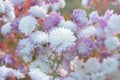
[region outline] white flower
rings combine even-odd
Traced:
[[[47,72],[49,69],[49,64],[46,62],[39,59],[34,60],[32,63],[31,61],[30,68],[31,69],[39,68],[42,72]],[[48,59],[46,58],[42,57],[45,59]]]
[[[53,10],[59,10],[60,8],[64,8],[66,4],[65,1],[66,0],[59,0],[59,1],[53,4],[52,7]]]
[[[112,28],[112,31],[116,32],[120,32],[120,16],[119,16],[116,14],[115,14],[111,16],[108,22],[108,28],[109,26],[111,30]]]
[[[42,72],[38,69],[37,68],[35,69],[30,69],[30,70],[29,74],[32,79],[33,80],[50,80],[50,77],[46,75],[46,74]]]
[[[67,29],[71,29],[70,30],[75,32],[77,29],[77,28],[76,24],[71,21],[67,21],[61,20],[61,21],[58,25],[58,27],[63,27]]]
[[[87,7],[89,5],[90,1],[91,0],[82,0],[81,4],[85,7]]]
[[[25,0],[10,0],[14,3],[13,4],[18,6],[22,5],[27,1]]]
[[[22,74],[22,73],[17,70],[11,68],[7,68],[7,67],[3,65],[3,66],[0,67],[0,78],[3,78],[1,79],[6,80],[6,78],[11,77],[16,77],[18,79],[26,77]]]
[[[109,50],[115,50],[120,44],[119,39],[116,37],[109,36],[111,37],[107,37],[104,43],[105,43],[106,48]]]
[[[96,32],[96,28],[93,26],[89,26],[91,27],[88,27],[82,30],[81,35],[81,37],[87,37],[94,36]]]
[[[10,0],[5,0],[5,16],[9,22],[10,21],[11,21],[15,19],[15,17],[14,6]]]
[[[0,0],[0,13],[4,13],[5,12],[5,8],[4,1],[2,0]]]
[[[92,80],[105,80],[106,77],[104,73],[100,72],[102,73],[97,72],[99,73],[93,73],[92,76]],[[93,68],[94,68],[94,67],[93,66]]]
[[[52,49],[57,51],[60,52],[65,50],[70,47],[74,44],[75,44],[76,37],[75,37],[73,32],[68,29],[62,28],[56,28],[52,30],[49,35],[49,39],[50,45]]]
[[[35,28],[37,24],[37,20],[32,16],[26,16],[22,18],[19,23],[19,30],[26,35],[32,34],[31,33]]]
[[[18,55],[24,59],[25,61],[26,62],[31,61],[33,54],[32,54],[34,50],[34,46],[33,46],[28,38],[26,38],[21,40],[20,40],[17,47],[17,51]]]
[[[46,17],[47,13],[47,11],[42,7],[36,6],[34,6],[30,8],[29,13],[31,13],[33,16],[37,17],[42,18]]]
[[[75,59],[71,61],[71,65],[74,69],[75,67],[75,72],[80,72],[84,71],[84,62],[77,57],[75,57]]]
[[[7,23],[2,26],[1,31],[2,35],[5,36],[11,33],[12,32],[12,28],[10,23]]]
[[[30,35],[30,38],[34,45],[35,44],[36,45],[37,44],[44,43],[48,42],[48,34],[44,32],[40,31],[37,31],[33,33]]]
[[[94,58],[89,58],[85,64],[85,69],[87,73],[92,73],[97,72],[101,70],[101,65],[98,59]],[[91,65],[92,65],[92,66],[91,67]]]
[[[103,68],[103,72],[106,74],[110,74],[114,72],[118,71],[118,61],[116,59],[112,58],[109,57],[109,58],[103,60],[102,66]]]

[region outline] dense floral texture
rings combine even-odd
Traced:
[[[37,20],[32,16],[26,16],[22,18],[19,23],[19,28],[20,32],[24,33],[25,35],[29,35],[31,32],[32,34],[32,32],[35,28],[37,24]]]
[[[67,29],[63,28],[57,28],[53,29],[50,33],[49,38],[50,45],[52,49],[57,51],[60,52],[65,50],[75,44],[76,37],[74,36],[73,32]]]
[[[0,39],[0,80],[39,80],[120,80],[120,15],[113,13],[113,10],[107,10],[103,15],[99,11],[95,10],[89,13],[88,14],[89,10],[86,11],[81,9],[74,9],[70,15],[69,14],[63,15],[60,9],[65,7],[66,4],[64,0],[0,0],[0,32],[1,30]],[[94,3],[100,1],[100,0],[81,0],[82,5],[88,9]],[[101,1],[105,4],[107,0],[103,0]]]

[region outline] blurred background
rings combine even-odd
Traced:
[[[70,14],[72,13],[73,9],[75,9],[79,8],[85,10],[88,14],[94,10],[97,10],[101,16],[102,15],[103,15],[107,9],[113,10],[114,13],[120,14],[120,0],[64,0],[66,1],[66,5],[64,9],[61,9],[61,14],[63,15],[67,15],[69,19]],[[88,3],[86,6],[85,3],[86,3],[88,2]]]

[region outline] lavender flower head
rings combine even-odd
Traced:
[[[84,57],[89,56],[87,55],[91,55],[91,53],[98,47],[96,45],[92,40],[88,39],[84,38],[86,39],[82,39],[80,43],[78,45],[78,54],[83,56]]]
[[[48,4],[53,4],[57,2],[59,2],[59,0],[45,0],[45,3]]]
[[[44,28],[47,32],[48,31],[53,28],[57,26],[63,18],[64,17],[60,16],[57,12],[53,12],[51,13],[45,18],[44,23]]]
[[[93,24],[97,22],[99,17],[99,15],[97,11],[92,11],[94,12],[91,12],[89,16],[91,24],[92,23]]]
[[[106,20],[110,20],[109,19],[112,15],[113,14],[113,10],[107,10],[104,15],[104,17]]]
[[[73,10],[72,16],[73,20],[77,25],[78,27],[83,28],[87,26],[88,25],[88,21],[86,17],[87,16],[85,11],[78,9],[74,9],[76,10]]]
[[[1,60],[1,64],[9,64],[13,66],[14,66],[15,61],[14,57],[10,54],[7,54],[3,56]]]

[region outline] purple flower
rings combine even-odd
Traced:
[[[107,22],[103,17],[99,17],[98,24],[99,22],[99,28],[100,26],[103,30],[107,25]]]
[[[18,26],[19,28],[19,23],[20,19],[18,18],[17,18],[13,20],[11,24],[12,28],[12,31],[17,32],[19,31]]]
[[[95,43],[93,42],[95,41],[91,41],[93,40],[86,38],[85,38],[81,39],[81,40],[78,44],[78,55],[80,55],[84,57],[89,55],[95,50],[96,50],[97,47]]]
[[[51,12],[48,17],[45,18],[44,23],[44,28],[47,32],[48,31],[53,28],[57,26],[60,22],[62,19],[63,21],[63,17],[61,16],[56,12]]]
[[[98,22],[99,15],[97,11],[92,11],[94,12],[91,12],[89,16],[91,24],[92,23],[93,24],[97,22]]]
[[[78,27],[82,28],[87,26],[88,24],[88,19],[85,17],[87,16],[85,11],[79,9],[75,9],[72,14],[73,21],[78,25]]]
[[[112,15],[113,14],[113,10],[107,10],[104,15],[104,19],[108,20]]]
[[[59,0],[45,0],[45,3],[48,4],[53,4],[57,2],[59,2]]]
[[[10,54],[7,54],[3,56],[2,55],[1,64],[10,64],[10,65],[14,66],[15,62],[15,61],[14,57]]]

